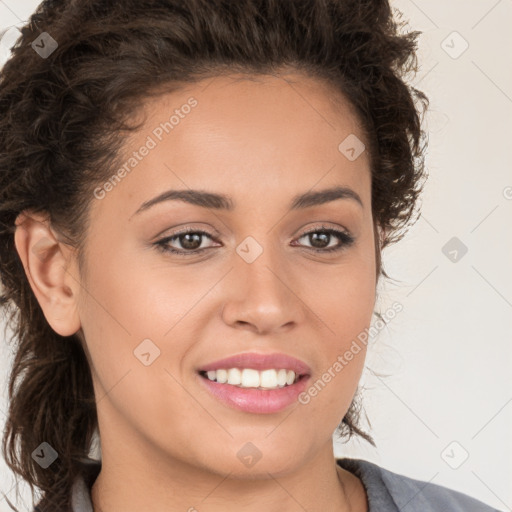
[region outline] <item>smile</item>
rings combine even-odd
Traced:
[[[209,380],[223,384],[228,384],[234,386],[245,388],[270,389],[276,389],[292,385],[300,376],[296,374],[293,370],[279,369],[269,369],[261,371],[251,368],[239,369],[234,367],[229,369],[221,369],[204,372]]]

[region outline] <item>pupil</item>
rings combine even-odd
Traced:
[[[197,249],[201,245],[200,243],[201,235],[197,233],[187,233],[181,236],[182,244],[183,248],[192,250]],[[328,233],[313,233],[309,235],[311,244],[315,247],[323,248],[327,245],[329,240],[330,234]]]
[[[318,247],[322,248],[326,245],[328,245],[328,237],[331,235],[327,233],[313,233],[309,235],[311,236],[310,241],[314,247]],[[316,245],[316,243],[320,237],[325,243],[325,244],[320,243],[320,245]]]
[[[181,236],[184,237],[185,242],[184,244],[182,240],[182,246],[187,249],[196,249],[201,245],[200,243],[200,239],[201,235],[196,233],[188,233]],[[195,243],[190,241],[191,237],[195,237],[196,239]],[[197,243],[198,241],[199,239],[199,243]]]

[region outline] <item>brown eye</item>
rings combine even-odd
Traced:
[[[155,243],[158,249],[164,252],[176,254],[184,256],[200,254],[209,247],[201,247],[203,241],[205,237],[213,240],[213,235],[204,231],[194,230],[190,229],[164,238]],[[171,242],[175,244],[178,243],[180,247],[176,248],[170,244]]]
[[[189,229],[166,237],[154,243],[159,250],[165,253],[170,253],[182,256],[194,256],[212,247],[201,247],[203,240],[207,238],[214,241],[213,235],[207,232],[199,230]],[[325,253],[340,251],[353,244],[355,239],[346,232],[330,228],[322,227],[304,233],[298,240],[305,238],[312,244],[308,247],[316,252]],[[332,242],[338,241],[332,246]],[[180,247],[175,247],[177,243]]]
[[[313,230],[303,234],[298,240],[305,238],[309,241],[311,249],[317,252],[332,252],[341,250],[354,243],[354,238],[346,232],[330,228],[317,228]],[[338,243],[330,246],[331,242],[336,239],[338,239]]]

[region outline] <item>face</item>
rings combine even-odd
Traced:
[[[334,92],[317,81],[298,75],[254,77],[231,76],[205,80],[153,100],[145,106],[145,125],[123,147],[124,171],[97,189],[91,205],[85,259],[77,310],[92,369],[104,459],[111,454],[120,460],[195,468],[226,475],[282,475],[323,453],[332,452],[332,434],[350,406],[364,363],[364,347],[340,368],[337,364],[357,337],[369,325],[375,302],[376,270],[369,159],[365,150],[354,160],[338,148],[348,136],[364,139],[355,115],[344,101],[332,102]],[[321,197],[316,193],[335,188],[350,190]],[[230,368],[240,368],[246,387],[235,384],[238,373]],[[188,192],[188,196],[169,195],[152,200],[169,191]],[[248,469],[247,457],[260,458],[254,468]],[[211,194],[200,200],[191,191]],[[282,387],[285,377],[298,382]],[[320,380],[316,393],[307,391]],[[216,363],[232,356],[242,358]]]

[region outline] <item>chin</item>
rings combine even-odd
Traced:
[[[229,474],[231,478],[243,480],[251,480],[268,479],[270,474],[275,477],[284,476],[296,470],[302,463],[301,455],[296,452],[279,453],[274,450],[269,453],[270,447],[265,450],[260,450],[254,445],[248,442],[239,449],[233,452],[232,458],[226,455],[230,450],[223,451],[222,456],[211,454],[211,460],[205,462],[205,468],[213,472],[224,475]]]

